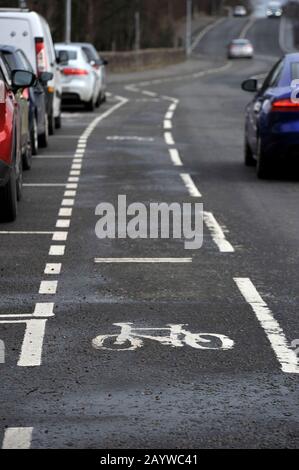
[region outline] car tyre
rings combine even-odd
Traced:
[[[33,122],[31,133],[31,145],[32,155],[37,155],[38,153],[38,128],[37,121],[36,117],[34,117]]]
[[[91,100],[85,104],[85,109],[88,111],[93,112],[95,109],[95,104],[93,98],[91,98]]]
[[[39,135],[38,139],[38,143],[39,147],[44,148],[48,147],[48,140],[49,136],[48,129],[48,117],[46,113],[45,118],[45,128],[43,133]]]
[[[17,214],[17,191],[16,172],[13,166],[9,179],[4,187],[0,188],[0,199],[1,203],[0,216],[1,221],[6,222],[12,222],[16,220]]]
[[[31,140],[29,137],[25,153],[22,155],[22,159],[23,169],[26,170],[30,170],[32,165],[32,153]]]
[[[49,116],[48,117],[48,125],[49,129],[48,132],[50,136],[54,135],[55,131],[55,121],[53,113]]]
[[[55,118],[55,128],[57,129],[61,129],[62,125],[61,114],[61,112],[58,117]]]
[[[261,141],[261,139],[259,139],[258,143],[257,164],[257,175],[259,179],[265,179],[269,178],[270,174],[269,160],[268,159],[263,151]]]

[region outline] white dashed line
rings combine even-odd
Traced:
[[[64,256],[65,252],[65,246],[63,245],[53,245],[50,247],[49,254],[51,256]]]
[[[12,428],[6,428],[5,432],[2,447],[3,450],[9,450],[9,449],[13,450],[30,449],[31,445],[33,429],[32,427],[24,427]]]
[[[183,166],[183,164],[180,157],[179,153],[177,149],[169,149],[170,156],[172,161],[175,166]]]
[[[173,138],[172,133],[168,132],[165,132],[164,136],[166,144],[169,145],[175,145],[174,139]]]
[[[260,295],[252,282],[249,278],[234,278],[235,281],[241,293],[256,315],[258,320],[266,334],[274,352],[281,366],[282,371],[286,373],[292,373],[297,374],[299,373],[298,358],[295,352],[289,346],[283,331],[270,309]]]
[[[172,129],[172,121],[168,119],[165,119],[164,122],[164,129],[168,129],[166,130]]]
[[[210,230],[212,238],[215,243],[218,247],[220,252],[226,253],[230,253],[235,252],[235,250],[231,244],[227,241],[224,233],[222,228],[221,227],[218,223],[214,216],[211,212],[204,212],[204,221],[209,230]]]
[[[58,281],[41,281],[40,287],[39,290],[39,294],[47,294],[52,295],[56,294],[58,285]]]
[[[189,192],[190,196],[194,197],[198,197],[201,198],[202,196],[195,184],[193,180],[189,174],[185,174],[185,173],[180,175],[185,185]]]
[[[51,275],[58,275],[61,273],[62,265],[61,263],[47,263],[45,269],[44,274]]]

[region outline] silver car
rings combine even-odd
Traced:
[[[82,47],[71,44],[56,44],[55,47],[56,52],[61,67],[62,79],[62,100],[64,104],[75,104],[80,103],[84,104],[86,109],[92,112],[99,103],[100,89],[101,85],[99,77],[96,71],[90,63]]]
[[[107,60],[103,59],[99,54],[95,47],[89,43],[72,43],[82,48],[87,57],[90,64],[94,68],[98,75],[100,82],[100,91],[99,102],[106,102],[107,81],[106,66],[108,64]]]
[[[254,54],[254,50],[253,46],[249,40],[247,39],[235,39],[229,44],[228,49],[228,57],[229,59],[240,58],[245,58],[252,59]]]

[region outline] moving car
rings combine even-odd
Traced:
[[[24,89],[32,86],[35,80],[35,76],[30,72],[22,70],[13,70],[11,80],[7,72],[5,63],[2,54],[0,54],[0,220],[10,222],[15,220],[17,213],[17,200],[21,198],[22,184],[21,130],[22,124],[20,107],[14,93],[19,93]]]
[[[36,155],[39,147],[47,147],[48,143],[48,130],[47,109],[47,100],[45,92],[45,87],[48,81],[52,79],[52,74],[44,71],[35,82],[34,86],[28,89],[25,89],[19,99],[29,100],[29,109],[26,105],[24,112],[29,112],[29,127],[31,146],[31,154]],[[33,73],[33,69],[29,61],[22,50],[13,46],[0,46],[0,50],[9,66],[10,74],[14,69],[25,70]],[[24,168],[29,169],[31,165],[31,160],[27,156],[23,157]]]
[[[295,162],[299,162],[299,53],[287,54],[277,63],[265,79],[264,83],[260,87],[258,80],[254,78],[246,80],[242,85],[243,90],[255,93],[254,98],[247,107],[246,112],[245,137],[245,164],[249,166],[257,164],[257,171],[258,177],[263,178],[267,177],[275,163],[279,161],[285,163],[288,158]]]
[[[233,14],[236,17],[243,17],[247,16],[247,12],[246,8],[242,5],[237,5],[239,6],[234,7]]]
[[[92,112],[99,103],[99,98],[101,90],[101,84],[98,73],[90,63],[86,54],[81,46],[63,44],[61,45],[57,44],[55,47],[57,55],[61,64],[62,78],[62,99],[65,104],[84,104],[85,108]]]
[[[54,127],[59,128],[61,125],[61,76],[59,67],[57,63],[51,34],[49,26],[45,19],[35,12],[29,10],[19,9],[10,9],[0,8],[0,43],[17,47],[22,49],[28,58],[35,74],[39,76],[44,72],[48,72],[53,74],[53,78],[48,83],[45,89],[47,97],[47,116],[49,133],[54,134]]]
[[[249,40],[247,39],[236,39],[232,41],[231,42],[228,47],[228,57],[229,59],[240,58],[245,58],[252,59],[254,54],[254,50],[253,46]]]
[[[95,47],[89,43],[71,43],[74,45],[81,47],[86,55],[90,64],[95,70],[97,74],[100,81],[100,91],[98,99],[97,104],[99,104],[106,101],[107,82],[106,67],[108,63],[105,59],[101,58]]]
[[[267,17],[270,18],[279,18],[282,16],[283,12],[282,5],[280,2],[274,1],[269,3],[267,7]]]

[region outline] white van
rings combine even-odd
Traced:
[[[40,15],[35,12],[26,9],[0,8],[0,44],[16,46],[22,48],[32,65],[34,72],[38,75],[44,72],[49,72],[53,74],[53,79],[49,81],[46,87],[48,106],[49,134],[53,134],[55,127],[60,129],[61,123],[61,98],[62,94],[61,73],[56,58],[51,34],[49,26],[45,19]]]

